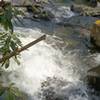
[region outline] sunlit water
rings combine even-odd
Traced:
[[[52,35],[48,35],[40,30],[37,28],[44,29],[44,27],[45,27],[52,29],[52,28],[50,28],[48,22],[45,24],[39,25],[34,22],[28,20],[28,23],[27,20],[23,22],[25,26],[26,27],[20,28],[22,27],[15,27],[15,31],[18,33],[23,44],[24,45],[36,39],[44,34],[46,34],[47,36],[46,40],[44,40],[38,43],[31,47],[27,50],[22,52],[20,60],[21,64],[17,65],[13,60],[11,60],[11,64],[9,68],[6,70],[8,74],[5,78],[3,75],[3,79],[4,83],[12,83],[24,93],[28,95],[26,100],[100,100],[100,96],[99,98],[95,93],[94,90],[90,90],[87,85],[84,81],[84,79],[86,76],[87,70],[92,66],[93,68],[94,61],[97,66],[100,62],[99,58],[100,58],[99,54],[90,55],[92,54],[85,55],[85,57],[80,54],[80,49],[84,49],[82,48],[78,48],[70,50],[68,45],[68,41],[64,41],[63,38],[59,37],[54,34]],[[58,22],[67,17],[67,18],[72,16],[74,15],[70,10],[69,8],[63,6],[59,8],[57,8],[57,13],[54,9],[53,14],[54,12],[56,17],[54,21]],[[76,35],[75,39],[78,36]],[[60,31],[61,27],[60,29],[57,29]],[[50,25],[53,27],[52,24]],[[24,28],[27,27],[29,28]],[[73,41],[73,36],[72,39]],[[94,59],[89,59],[92,58]]]
[[[27,50],[22,52],[21,55],[21,63],[19,67],[14,61],[11,61],[11,64],[8,70],[6,71],[9,73],[6,77],[7,79],[7,76],[10,83],[14,83],[16,87],[17,87],[23,92],[27,94],[28,98],[28,100],[99,100],[99,98],[97,96],[93,95],[91,96],[89,92],[89,90],[87,86],[83,81],[83,80],[86,75],[85,75],[88,68],[87,69],[88,66],[83,62],[83,58],[78,55],[78,50],[72,51],[67,51],[66,49],[67,53],[63,54],[63,51],[56,45],[63,43],[63,40],[60,38],[55,36],[51,36],[47,35],[47,39],[36,44]],[[23,44],[24,45],[34,40],[40,36],[44,34],[39,30],[35,30],[23,28],[15,28],[16,32],[17,32],[21,35],[20,38]],[[99,58],[94,58],[97,59]]]

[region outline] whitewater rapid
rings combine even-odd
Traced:
[[[10,83],[14,83],[15,86],[21,91],[25,93],[29,96],[29,100],[48,100],[47,98],[53,98],[49,100],[57,100],[55,99],[58,98],[62,98],[62,100],[89,100],[89,98],[87,92],[87,88],[84,84],[80,79],[80,72],[78,75],[78,72],[76,70],[80,69],[78,65],[80,64],[82,66],[81,69],[83,67],[79,61],[75,53],[72,57],[70,51],[67,55],[63,55],[62,51],[58,48],[57,47],[55,41],[52,36],[47,35],[47,39],[38,43],[27,50],[22,52],[21,55],[20,61],[21,63],[22,64],[18,65],[12,60],[9,68],[7,71],[9,73],[6,78],[8,79]],[[34,40],[41,35],[45,34],[39,30],[28,29],[24,28],[15,28],[15,31],[20,34],[20,38],[23,44],[24,45]],[[62,42],[59,38],[58,43]],[[48,94],[52,94],[50,93],[54,92],[51,96]],[[45,86],[45,84],[46,84],[48,85]],[[37,95],[42,94],[39,96]],[[43,85],[44,83],[44,86],[41,85]],[[46,94],[45,92],[46,90]]]
[[[17,86],[24,91],[28,91],[29,94],[32,94],[38,90],[39,87],[40,89],[41,82],[47,78],[48,77],[60,77],[65,78],[67,77],[63,75],[71,74],[70,73],[70,72],[67,73],[63,70],[62,70],[64,67],[63,57],[62,52],[58,49],[53,48],[52,45],[53,44],[47,44],[45,39],[45,41],[42,41],[29,48],[29,49],[21,53],[21,65],[19,66],[12,61],[12,62],[8,71],[13,71],[9,77],[14,84],[15,82]],[[19,29],[15,31],[19,32],[18,31],[26,37],[20,37],[21,40],[23,44],[24,45],[34,40],[38,37],[43,34],[39,30],[25,29],[18,28]],[[66,62],[71,66],[71,62],[69,61]],[[69,81],[72,80],[70,76],[69,78]],[[47,34],[47,38],[49,37]]]
[[[10,67],[7,69],[6,70],[8,74],[7,75],[5,74],[2,79],[6,83],[4,84],[14,83],[14,86],[27,95],[28,99],[25,100],[29,100],[75,100],[99,100],[99,97],[95,96],[95,94],[91,95],[90,96],[89,90],[87,86],[84,82],[83,80],[86,75],[88,67],[83,61],[84,59],[80,57],[80,56],[77,49],[72,51],[68,50],[65,48],[66,53],[64,53],[61,49],[63,45],[64,40],[63,42],[62,38],[58,37],[54,35],[47,35],[46,33],[47,37],[46,40],[41,41],[33,46],[26,50],[21,53],[20,62],[22,64],[18,65],[12,60],[11,61]],[[15,32],[18,33],[19,37],[22,42],[23,46],[24,45],[36,39],[44,34],[41,30],[37,29],[24,28],[19,27],[15,27]],[[99,56],[95,59],[98,59],[97,63],[98,61],[99,63]],[[5,75],[5,79],[4,77]]]

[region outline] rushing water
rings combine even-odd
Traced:
[[[18,66],[12,59],[9,69],[7,69],[7,77],[5,74],[5,78],[3,75],[3,79],[5,83],[14,83],[17,88],[18,88],[27,95],[28,99],[25,100],[100,100],[100,97],[96,95],[96,94],[93,89],[89,89],[84,79],[86,76],[87,71],[91,66],[93,67],[96,65],[98,65],[100,60],[98,59],[100,58],[99,54],[97,54],[91,55],[88,50],[88,49],[85,45],[86,42],[89,44],[89,40],[84,43],[85,38],[81,35],[75,31],[72,31],[72,29],[64,27],[54,25],[54,23],[50,22],[44,22],[40,23],[29,20],[24,20],[24,27],[15,27],[15,31],[18,33],[23,44],[24,45],[36,39],[41,36],[41,35],[46,34],[47,36],[46,40],[40,42],[31,47],[27,50],[22,52],[20,60],[21,64]],[[58,12],[55,14],[60,15],[56,18],[60,18],[64,13],[63,17],[68,17],[71,15],[72,17],[73,13],[71,12],[69,16],[69,9],[68,11],[68,16],[63,12],[61,13]],[[62,8],[57,10],[66,10],[65,7],[61,7]],[[48,34],[46,33],[49,33],[52,32],[52,35]]]
[[[86,72],[88,68],[87,64],[84,63],[84,60],[87,60],[82,56],[81,56],[79,52],[80,51],[79,49],[67,50],[68,47],[65,44],[61,37],[47,35],[47,39],[38,43],[27,50],[21,53],[21,65],[19,66],[12,61],[10,67],[7,72],[8,72],[7,76],[10,83],[14,83],[16,87],[17,87],[23,92],[27,94],[28,98],[28,100],[99,100],[98,96],[95,95],[91,95],[88,88],[86,84],[83,80],[86,75]],[[34,29],[18,28],[19,27],[15,28],[15,29],[17,33],[21,34],[20,38],[23,44],[24,45],[32,41],[40,36],[44,34],[44,33],[37,29],[32,30]]]

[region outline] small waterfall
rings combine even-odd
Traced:
[[[51,46],[56,44],[51,42],[52,40],[49,41],[52,43],[50,44],[46,43],[47,39],[46,41],[42,41],[39,43],[38,43],[32,47],[27,50],[23,52],[22,51],[21,58],[21,65],[19,66],[14,64],[16,63],[12,62],[10,68],[9,67],[8,71],[13,71],[9,77],[10,78],[12,82],[16,83],[16,87],[17,86],[24,91],[28,91],[29,94],[33,94],[40,88],[41,82],[43,82],[48,77],[60,77],[66,79],[66,74],[67,76],[71,74],[71,71],[67,72],[63,70],[61,69],[63,69],[65,65],[64,64],[62,52],[58,49]],[[41,35],[44,34],[39,31],[31,30],[33,29],[18,28],[18,31],[22,34],[26,36],[20,38],[23,44],[24,45],[32,41],[41,34]],[[71,66],[71,62],[69,61],[67,61],[69,67]],[[68,80],[71,81],[73,80],[72,77],[69,77]],[[49,36],[46,37],[49,38]]]
[[[20,60],[21,64],[19,66],[12,60],[11,59],[11,64],[9,68],[5,71],[7,71],[7,76],[3,77],[4,82],[7,83],[14,83],[14,85],[27,95],[28,99],[29,100],[100,100],[100,98],[94,94],[91,95],[87,85],[83,82],[83,80],[86,75],[86,73],[88,69],[88,65],[84,62],[84,58],[79,55],[78,52],[80,52],[76,49],[72,50],[73,51],[67,50],[66,46],[63,51],[60,49],[65,42],[59,37],[55,36],[47,35],[47,39],[44,41],[42,41],[31,47],[27,50],[21,53],[21,57]],[[34,40],[44,34],[47,34],[42,32],[47,27],[46,29],[51,30],[50,26],[54,27],[53,26],[54,23],[63,22],[67,18],[74,16],[74,13],[70,11],[70,8],[65,6],[57,6],[56,9],[52,10],[51,4],[50,7],[48,5],[45,9],[52,11],[52,12],[55,16],[55,18],[51,21],[56,21],[52,24],[47,22],[42,21],[44,22],[40,23],[29,20],[23,19],[23,24],[24,22],[25,27],[21,28],[22,27],[15,27],[15,32],[17,32],[18,33],[23,44],[24,45]],[[97,63],[98,62],[100,57],[99,56],[95,59],[98,59]],[[40,30],[38,29],[42,29],[42,31]],[[60,44],[60,48],[59,47]]]
[[[70,50],[66,55],[63,55],[62,51],[58,48],[55,42],[55,38],[51,37],[52,36],[47,35],[47,39],[38,43],[27,50],[21,53],[21,65],[19,66],[12,61],[11,60],[11,64],[8,70],[6,71],[9,73],[6,77],[7,79],[7,76],[10,82],[15,84],[15,86],[25,93],[26,93],[29,98],[28,100],[94,100],[94,99],[91,99],[92,97],[88,95],[88,90],[86,85],[79,79],[82,77],[84,77],[84,68],[85,66],[82,62],[81,64],[81,59],[77,55],[76,53],[72,54]],[[15,28],[16,32],[20,34],[21,36],[20,38],[23,44],[24,45],[32,41],[38,37],[43,34],[40,30],[35,30],[23,28]],[[59,39],[57,43],[59,43],[63,41]],[[83,72],[83,76],[81,76],[82,74]],[[96,99],[95,100],[99,100],[100,99]],[[96,98],[98,97],[93,97]]]

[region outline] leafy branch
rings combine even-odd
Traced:
[[[0,32],[0,53],[2,57],[3,57],[19,48],[20,47],[22,46],[21,42],[17,35],[14,33],[12,21],[13,17],[19,18],[17,16],[23,13],[21,13],[21,12],[16,9],[17,8],[12,7],[11,3],[7,3],[3,5],[1,10],[0,11],[0,23],[4,30],[3,32]],[[10,63],[10,59],[6,59],[8,60],[3,61],[1,65],[1,66],[5,66],[5,68],[8,68]],[[13,57],[15,61],[19,64],[19,62],[17,58],[18,58],[16,55]]]
[[[22,92],[21,93],[19,89],[15,87],[13,83],[12,83],[8,86],[3,86],[0,82],[0,95],[1,97],[2,95],[3,99],[8,100],[25,100],[25,96]]]

